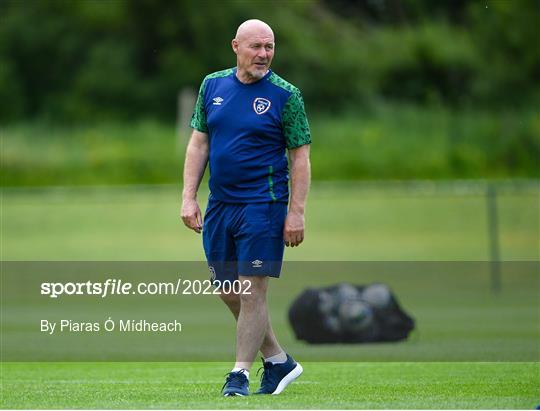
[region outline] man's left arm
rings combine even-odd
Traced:
[[[289,208],[284,227],[284,238],[286,246],[296,247],[304,240],[305,220],[304,214],[306,202],[310,186],[310,161],[309,157],[310,147],[309,143],[296,148],[289,149],[290,171],[291,179],[291,195]]]

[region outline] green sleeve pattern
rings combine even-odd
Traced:
[[[191,119],[190,126],[195,129],[202,132],[208,133],[206,114],[204,108],[204,97],[206,84],[208,80],[216,78],[227,77],[233,73],[233,68],[227,69],[215,72],[206,76],[203,81],[200,87],[197,100],[193,114]]]
[[[311,137],[310,130],[301,93],[297,88],[294,88],[283,110],[282,117],[282,125],[287,147],[289,149],[296,148],[307,144],[311,144]]]
[[[192,117],[191,119],[190,126],[198,131],[207,133],[208,131],[206,118],[206,114],[204,108],[204,96],[206,77],[202,83],[199,90],[198,96]]]

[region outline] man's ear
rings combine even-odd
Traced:
[[[233,50],[236,55],[238,51],[238,41],[235,39],[234,38],[231,42],[231,45]]]

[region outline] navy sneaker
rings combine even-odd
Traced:
[[[279,364],[273,364],[270,362],[263,362],[263,373],[261,377],[261,386],[255,394],[271,394],[275,395],[279,394],[292,382],[302,374],[303,370],[302,366],[299,363],[295,362],[291,356],[287,354],[287,361]]]
[[[248,379],[244,373],[244,370],[240,370],[242,371],[228,373],[227,376],[226,381],[222,388],[222,392],[224,396],[245,396],[249,395],[249,383]]]

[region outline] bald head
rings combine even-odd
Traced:
[[[238,27],[235,38],[240,41],[255,36],[261,36],[270,37],[274,40],[274,34],[270,26],[266,23],[260,20],[256,19],[252,19],[245,21]]]
[[[244,22],[238,27],[236,36],[232,41],[232,48],[237,57],[237,76],[240,81],[244,83],[252,83],[263,78],[268,71],[274,54],[274,35],[272,30],[269,25],[259,20],[252,19]]]

